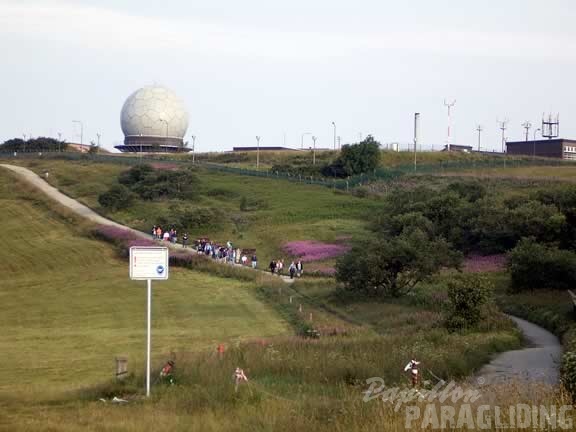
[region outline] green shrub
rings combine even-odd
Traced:
[[[446,322],[446,326],[451,330],[458,330],[472,328],[479,324],[481,320],[484,308],[492,297],[493,287],[492,283],[485,278],[477,275],[469,274],[462,274],[449,281],[447,290],[449,307]]]
[[[241,198],[239,207],[241,211],[247,212],[250,211],[262,210],[268,208],[268,204],[265,200],[256,198],[249,198],[243,195]]]
[[[561,376],[562,374],[562,381],[566,389],[569,391],[573,398],[576,397],[576,352],[572,351],[568,351],[563,354]]]
[[[129,189],[122,185],[113,185],[109,190],[103,193],[98,197],[98,201],[102,207],[109,209],[113,211],[120,210],[130,207],[134,201],[135,196]]]
[[[148,165],[137,165],[120,174],[117,182],[129,188],[140,196],[143,200],[154,200],[166,198],[187,199],[193,199],[197,194],[197,189],[198,180],[191,170],[187,169],[183,170],[157,170]]]
[[[576,284],[576,253],[540,244],[532,239],[524,239],[508,254],[508,266],[511,276],[511,289],[516,292],[524,290],[543,289],[572,289]]]

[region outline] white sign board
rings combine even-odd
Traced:
[[[169,257],[168,248],[162,247],[130,247],[130,279],[135,280],[167,280],[169,275]]]

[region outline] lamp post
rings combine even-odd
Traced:
[[[61,152],[62,134],[61,132],[56,133],[58,134],[59,140],[58,147],[58,151]]]
[[[101,134],[99,133],[96,134],[97,138],[97,154],[99,154],[100,142]]]
[[[80,141],[81,147],[83,144],[83,122],[79,120],[73,120],[72,122],[74,123],[78,123],[80,126]]]
[[[259,157],[260,141],[261,137],[260,136],[256,136],[257,144],[257,154],[256,169],[258,172],[259,168]]]
[[[196,136],[194,135],[191,136],[192,140],[192,154],[193,158],[192,159],[192,163],[195,164],[195,144]]]
[[[301,150],[303,150],[303,140],[305,135],[311,135],[311,133],[310,132],[306,132],[301,134]]]
[[[336,126],[335,122],[332,122],[333,128],[334,128],[333,145],[335,151],[336,149]]]
[[[535,158],[536,148],[535,144],[536,140],[536,135],[538,131],[541,131],[541,128],[538,128],[534,130],[533,137],[533,159]]]
[[[315,165],[316,157],[316,142],[317,138],[316,136],[312,136],[313,144],[313,165]]]

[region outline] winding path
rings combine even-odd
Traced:
[[[152,239],[151,235],[142,232],[124,225],[115,222],[100,215],[88,207],[69,197],[61,192],[56,188],[52,186],[34,172],[24,167],[7,164],[0,164],[0,167],[10,170],[19,176],[24,180],[44,193],[50,198],[80,216],[100,225],[112,226],[130,231],[139,238]],[[181,249],[193,253],[191,249],[187,248],[183,248],[181,244],[169,244],[168,247]],[[295,280],[283,275],[278,275],[285,283],[291,283]],[[245,267],[240,264],[234,264],[251,270],[251,267]],[[256,271],[268,274],[270,273],[257,269]]]
[[[556,384],[559,379],[559,366],[562,354],[562,347],[557,337],[543,328],[522,319],[513,316],[509,316],[521,330],[529,344],[527,348],[505,352],[498,355],[478,372],[478,378],[483,378],[486,384],[491,383],[499,383],[511,380],[520,380],[536,382],[543,382],[549,384]]]

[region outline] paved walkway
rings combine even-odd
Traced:
[[[100,215],[88,207],[69,197],[58,190],[32,171],[24,167],[6,164],[0,164],[0,167],[7,169],[15,173],[27,182],[46,194],[50,198],[82,217],[87,219],[97,224],[117,227],[130,231],[140,238],[152,239],[151,235],[142,232],[115,222]],[[182,249],[190,253],[195,253],[194,249],[184,248],[179,244],[168,244],[170,248]],[[291,283],[295,281],[287,276],[278,276],[287,283]],[[249,267],[246,267],[239,264],[234,265],[253,270]],[[270,274],[262,270],[255,270],[263,273]],[[230,265],[224,263],[221,265]]]
[[[517,317],[509,316],[518,326],[521,330],[530,346],[524,349],[509,351],[501,353],[479,371],[478,378],[483,378],[485,383],[499,383],[511,380],[518,380],[556,384],[559,379],[559,366],[562,354],[562,347],[557,337],[543,328]]]

